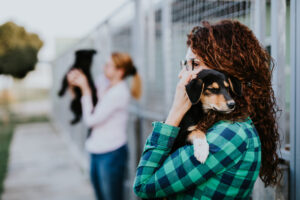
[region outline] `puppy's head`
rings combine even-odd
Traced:
[[[192,104],[196,104],[200,102],[202,103],[203,110],[206,112],[209,110],[212,110],[225,113],[229,113],[233,111],[235,107],[235,102],[230,94],[235,94],[239,96],[241,95],[241,84],[237,78],[231,77],[226,76],[222,73],[215,70],[203,70],[198,73],[196,78],[190,81],[190,82],[186,87],[187,94]]]
[[[80,68],[84,70],[89,69],[91,66],[92,60],[95,53],[96,55],[97,51],[93,49],[80,49],[82,50],[77,50],[75,53],[75,59],[76,67]]]
[[[93,49],[81,49],[79,50],[78,50],[75,52],[76,56],[81,57],[90,57],[97,53],[97,51]]]

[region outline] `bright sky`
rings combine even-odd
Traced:
[[[80,38],[84,36],[88,33],[101,22],[117,8],[123,4],[127,0],[0,0],[0,25],[10,20],[14,21],[16,23],[25,27],[27,31],[33,32],[37,33],[44,42],[44,45],[39,55],[40,60],[48,61],[53,59],[55,54],[55,38]]]

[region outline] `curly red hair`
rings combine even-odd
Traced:
[[[274,67],[272,59],[268,52],[262,46],[256,38],[252,31],[246,26],[235,20],[223,20],[217,23],[211,25],[208,21],[203,21],[201,26],[194,27],[188,37],[187,44],[197,56],[199,56],[208,67],[220,71],[241,80],[243,96],[232,95],[236,103],[236,108],[231,114],[227,115],[217,114],[211,111],[208,116],[201,124],[208,128],[213,121],[224,119],[235,121],[244,119],[248,116],[250,116],[258,132],[261,141],[262,155],[262,160],[260,172],[260,177],[266,186],[276,184],[280,173],[278,166],[279,162],[279,158],[276,151],[279,145],[279,137],[278,126],[276,120],[278,109],[274,95],[271,82],[272,72]]]

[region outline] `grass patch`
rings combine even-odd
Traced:
[[[40,116],[28,117],[24,118],[24,117],[21,118],[16,115],[10,114],[9,119],[9,121],[7,122],[0,121],[0,199],[3,192],[3,186],[7,171],[8,162],[9,156],[9,149],[14,130],[14,129],[18,124],[27,123],[41,122],[45,122],[49,121],[49,120],[48,116]]]
[[[11,124],[10,124],[3,126],[1,124],[0,137],[0,198],[1,200],[1,195],[3,191],[3,185],[5,177],[7,171],[7,167],[9,155],[9,148],[12,136],[13,130],[13,125]]]

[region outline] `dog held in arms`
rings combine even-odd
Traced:
[[[68,72],[72,70],[73,69],[80,69],[84,73],[87,78],[89,86],[91,90],[92,96],[92,100],[94,107],[98,101],[97,97],[97,93],[91,73],[91,66],[94,54],[96,54],[96,51],[92,49],[83,49],[81,50],[77,50],[75,53],[75,61],[74,63],[71,67]],[[80,100],[82,95],[81,91],[79,87],[72,87],[70,88],[74,94],[70,107],[72,112],[74,113],[74,119],[69,123],[74,124],[75,124],[80,121],[80,120],[82,116],[82,109]],[[69,86],[67,79],[67,74],[63,77],[62,86],[58,94],[61,98],[62,97]]]
[[[205,120],[212,112],[217,115],[225,116],[230,113],[235,109],[235,102],[232,97],[233,94],[240,96],[242,95],[241,84],[239,80],[233,77],[225,75],[225,74],[215,70],[206,69],[199,72],[196,78],[191,80],[186,86],[186,91],[192,105],[183,118],[179,126],[180,128],[180,132],[175,140],[171,153],[183,146],[187,144],[194,144],[194,156],[199,162],[204,163],[209,155],[209,146],[206,140],[205,132],[206,133],[208,127],[201,126],[201,121]],[[218,121],[216,121],[209,123],[212,124]]]

